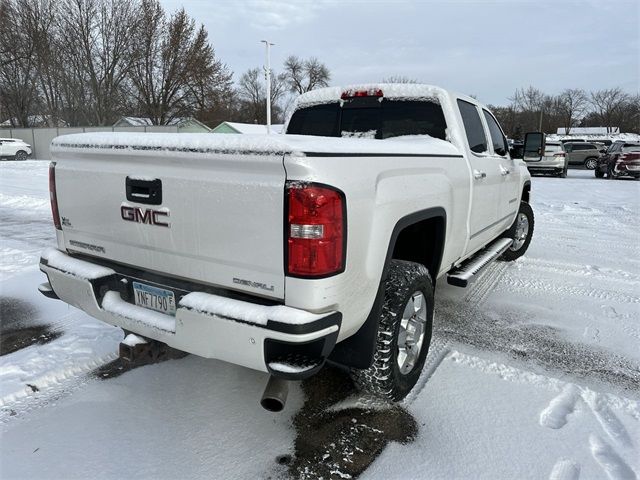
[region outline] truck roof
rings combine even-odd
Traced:
[[[426,100],[439,102],[444,96],[451,95],[477,103],[478,101],[467,96],[448,91],[440,87],[424,84],[400,83],[370,83],[368,84],[358,84],[323,88],[306,92],[299,96],[296,102],[296,108],[340,101],[342,94],[348,92],[370,91],[371,92],[382,91],[383,97],[390,99]]]

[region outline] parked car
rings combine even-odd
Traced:
[[[598,146],[593,143],[583,142],[568,142],[563,145],[568,158],[568,165],[582,165],[589,170],[593,170],[596,166],[600,152]]]
[[[21,139],[13,138],[0,138],[0,158],[8,158],[16,160],[25,160],[32,155],[32,147]]]
[[[597,178],[603,178],[606,174],[608,178],[632,177],[640,180],[640,143],[630,142],[614,142],[608,149],[598,160],[594,173]]]
[[[345,88],[325,88],[301,95],[284,135],[238,135],[90,133],[63,136],[53,140],[49,187],[58,247],[44,251],[39,266],[48,278],[39,291],[52,298],[58,298],[103,321],[135,334],[148,344],[160,343],[207,358],[216,358],[271,374],[261,405],[276,411],[283,408],[287,381],[313,376],[328,360],[351,371],[358,388],[394,401],[404,398],[420,377],[431,339],[435,280],[444,276],[450,284],[465,288],[485,266],[498,258],[513,261],[525,253],[532,238],[534,221],[530,200],[531,178],[523,161],[510,158],[505,136],[493,114],[475,99],[428,85],[383,84]],[[525,151],[542,151],[544,133],[526,135]],[[120,345],[127,352],[139,342],[135,338]]]
[[[546,142],[543,156],[541,157],[535,154],[530,156],[529,152],[523,158],[530,173],[552,174],[562,178],[567,178],[568,162],[567,157],[561,142]]]

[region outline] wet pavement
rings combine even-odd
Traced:
[[[19,350],[34,344],[44,344],[56,339],[62,334],[62,331],[53,328],[49,325],[39,323],[36,319],[39,312],[35,306],[23,300],[11,297],[0,297],[0,355],[5,355]]]

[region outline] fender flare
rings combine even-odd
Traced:
[[[418,211],[401,218],[394,227],[389,240],[387,252],[377,293],[372,307],[365,321],[355,334],[337,344],[329,358],[329,362],[338,366],[365,369],[371,366],[375,350],[379,319],[381,314],[384,297],[384,287],[396,242],[401,232],[409,226],[422,221],[435,218],[441,218],[444,223],[439,244],[438,255],[434,263],[435,272],[439,272],[443,254],[446,236],[446,210],[441,207],[433,207],[425,210]],[[433,278],[434,288],[437,278]]]

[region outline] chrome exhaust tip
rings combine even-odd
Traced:
[[[289,385],[289,381],[270,376],[263,393],[260,403],[263,408],[271,412],[279,412],[283,410],[287,400]]]

